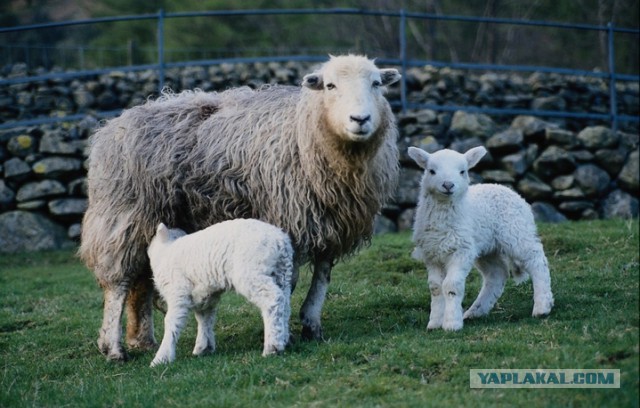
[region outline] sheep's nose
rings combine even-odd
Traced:
[[[370,120],[371,116],[372,115],[350,115],[350,120],[355,122],[361,125],[365,124],[366,122]]]
[[[454,187],[454,183],[453,183],[449,181],[444,181],[442,185],[447,191],[451,191]]]

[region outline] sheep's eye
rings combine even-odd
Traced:
[[[377,80],[374,80],[372,84],[373,87],[376,88],[381,86],[381,82]]]
[[[336,87],[333,83],[329,83],[326,85],[326,89],[328,90],[332,90],[336,88]]]
[[[460,175],[464,175],[465,174],[465,170],[461,170],[460,173]]]
[[[429,172],[431,175],[435,175],[436,174],[435,170],[431,169],[430,168]]]

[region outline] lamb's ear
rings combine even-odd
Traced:
[[[421,168],[426,169],[427,165],[430,155],[425,151],[419,148],[413,146],[408,148],[408,154]]]
[[[168,238],[169,234],[169,230],[168,229],[164,223],[160,223],[157,228],[156,231],[156,235],[160,238],[164,239]]]
[[[401,79],[401,75],[397,69],[390,68],[388,69],[380,69],[381,81],[384,86],[390,85],[400,80]]]
[[[306,87],[312,90],[322,90],[324,86],[322,74],[315,72],[317,73],[312,73],[305,75],[302,82],[302,86]]]
[[[487,152],[487,150],[482,146],[478,146],[467,151],[464,155],[467,161],[469,169],[475,166],[482,158]]]

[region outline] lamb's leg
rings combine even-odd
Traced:
[[[481,290],[478,296],[474,302],[464,314],[462,318],[467,319],[483,316],[488,314],[504,291],[505,284],[508,278],[508,270],[503,260],[497,255],[484,257],[479,259],[476,265],[482,274],[483,282]]]
[[[302,338],[308,340],[322,340],[323,338],[321,323],[321,314],[323,305],[330,281],[331,267],[331,260],[323,260],[314,262],[314,270],[311,285],[306,298],[303,304],[300,312],[300,316],[302,323]]]
[[[127,331],[126,335],[128,347],[144,350],[154,349],[157,345],[154,334],[153,317],[153,308],[154,286],[149,274],[139,277],[130,290],[127,299]]]
[[[428,272],[428,283],[431,296],[431,308],[429,320],[427,327],[427,329],[434,329],[441,328],[443,322],[445,307],[445,299],[442,292],[442,284],[444,277],[444,272],[439,268],[429,267]]]
[[[554,302],[551,285],[548,263],[541,244],[536,248],[529,252],[527,260],[522,265],[523,270],[530,275],[533,284],[534,300],[534,305],[532,314],[533,318],[547,315],[551,312]]]
[[[460,256],[454,253],[452,262],[447,268],[446,276],[442,284],[442,288],[445,299],[445,306],[443,322],[442,326],[444,330],[453,331],[462,329],[463,325],[462,303],[464,296],[466,278],[472,266],[472,261],[466,260]]]
[[[162,342],[153,360],[150,365],[152,367],[162,364],[169,363],[175,360],[175,351],[178,339],[185,324],[189,309],[188,304],[180,299],[166,299],[167,303],[167,313],[164,320],[164,333]]]
[[[237,290],[260,309],[264,324],[264,339],[263,356],[283,352],[289,340],[290,297],[290,283],[283,288],[276,283],[276,278],[265,274],[253,278],[250,285],[244,286],[236,286]]]
[[[196,310],[195,315],[197,323],[197,335],[195,345],[193,350],[193,354],[198,356],[213,353],[215,350],[215,336],[213,328],[215,324],[217,308],[217,306],[220,296],[214,296],[206,307],[200,310]]]
[[[100,350],[108,359],[112,360],[123,361],[128,358],[120,342],[122,334],[121,318],[127,293],[127,288],[123,286],[104,287],[104,305],[103,320],[98,341],[98,346]]]

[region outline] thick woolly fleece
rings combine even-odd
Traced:
[[[386,87],[400,78],[396,69],[380,69],[368,58],[350,55],[333,57],[316,71],[305,76],[302,87],[273,86],[255,90],[240,88],[218,93],[187,91],[177,94],[167,93],[157,100],[125,111],[120,117],[110,120],[92,137],[88,173],[88,208],[84,216],[80,254],[104,290],[104,315],[98,343],[101,350],[110,359],[121,360],[127,358],[121,343],[121,318],[126,302],[127,322],[127,342],[130,347],[149,349],[155,346],[152,313],[153,288],[146,249],[160,221],[191,233],[227,219],[256,218],[280,227],[290,235],[295,252],[296,266],[311,260],[314,267],[313,281],[301,311],[304,336],[322,338],[320,317],[331,269],[336,260],[351,254],[371,238],[374,216],[395,191],[398,175],[397,129],[391,109],[384,96]]]
[[[163,341],[150,366],[172,362],[175,358],[175,349],[180,333],[184,326],[190,310],[194,310],[198,326],[194,355],[200,355],[215,351],[214,325],[217,305],[223,292],[232,289],[260,308],[264,323],[264,356],[283,351],[289,339],[290,300],[293,269],[293,250],[288,236],[280,229],[264,222],[250,219],[238,219],[223,222],[188,235],[181,229],[169,229],[161,223],[148,249],[155,285],[167,305]]]
[[[409,154],[424,171],[414,225],[413,240],[416,246],[413,256],[424,262],[428,270],[429,287],[431,294],[431,311],[428,329],[460,330],[463,326],[463,319],[487,315],[503,292],[506,281],[511,273],[518,284],[531,276],[534,292],[533,316],[541,316],[550,313],[553,303],[548,265],[530,207],[518,194],[506,187],[492,184],[469,185],[469,169],[476,165],[486,153],[485,147],[477,147],[463,154],[447,149],[430,154],[418,148],[410,147]],[[466,278],[474,264],[483,276],[483,285],[478,297],[463,315],[462,306]]]

